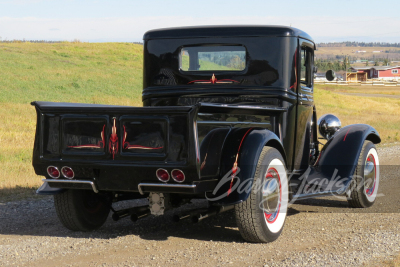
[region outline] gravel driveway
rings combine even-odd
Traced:
[[[167,212],[166,216],[145,218],[134,223],[126,218],[114,223],[110,217],[107,222],[100,230],[88,233],[72,232],[61,226],[54,209],[53,199],[49,197],[5,203],[0,201],[0,266],[166,266],[170,265],[179,266],[264,266],[324,266],[328,265],[353,266],[365,265],[379,266],[383,261],[400,254],[400,234],[399,189],[400,145],[379,149],[381,165],[388,164],[382,168],[380,192],[386,195],[378,199],[374,206],[368,210],[356,210],[348,208],[346,200],[337,198],[322,198],[315,200],[304,200],[290,207],[285,227],[282,234],[277,241],[267,244],[251,244],[243,241],[236,226],[234,214],[230,211],[194,224],[187,220],[177,223],[172,222],[172,215],[176,212]],[[181,210],[204,206],[205,201],[194,201],[194,203],[184,206]],[[142,205],[143,200],[137,200],[135,204]]]

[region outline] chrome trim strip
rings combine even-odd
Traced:
[[[197,121],[198,124],[221,124],[225,125],[226,124],[230,125],[237,124],[254,125],[266,126],[270,126],[272,124],[268,123],[252,122],[250,122],[228,121]]]
[[[69,183],[86,184],[90,184],[94,192],[97,193],[99,192],[96,186],[93,181],[76,180],[62,180],[56,179],[58,180],[48,179],[42,179],[43,182],[52,183]]]
[[[145,194],[144,193],[141,187],[145,186],[148,187],[156,187],[173,188],[184,188],[191,189],[196,188],[197,185],[189,185],[173,184],[169,184],[151,183],[140,183],[138,186],[138,190],[141,195]]]
[[[193,124],[194,130],[195,147],[196,157],[196,162],[199,166],[200,163],[200,158],[199,145],[198,136],[197,121],[195,120]]]

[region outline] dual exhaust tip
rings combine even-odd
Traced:
[[[61,168],[61,172],[56,166],[48,166],[47,171],[48,175],[52,178],[56,179],[60,178],[61,175],[66,178],[69,179],[73,179],[74,177],[74,172],[72,168],[65,166]]]
[[[157,178],[162,182],[168,182],[172,176],[172,179],[176,182],[181,183],[185,181],[185,175],[182,170],[177,169],[173,169],[171,172],[171,176],[167,170],[160,168],[158,170],[157,168],[156,174]]]

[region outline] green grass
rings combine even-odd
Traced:
[[[31,159],[36,120],[35,110],[29,103],[34,100],[64,102],[72,102],[95,103],[137,106],[141,105],[143,47],[137,44],[121,43],[66,43],[50,44],[13,43],[9,44],[0,44],[0,115],[0,196],[15,194],[17,185],[20,193],[25,188],[30,195],[33,188],[40,185],[42,178],[36,176],[31,165]]]
[[[140,95],[142,80],[142,64],[143,58],[141,45],[125,43],[68,43],[48,44],[14,43],[0,45],[1,70],[0,75],[0,103],[28,103],[33,100],[56,101],[78,101],[87,103],[110,102],[115,102],[115,97],[129,99]]]
[[[95,103],[137,106],[141,105],[143,47],[141,45],[124,43],[70,43],[48,44],[13,43],[9,44],[0,44],[0,147],[0,199],[17,193],[21,195],[25,191],[28,195],[32,195],[33,189],[41,184],[41,177],[36,176],[31,165],[31,159],[36,122],[36,113],[30,102],[36,100],[49,101]],[[384,142],[388,143],[400,140],[400,99],[359,97],[336,94],[332,88],[320,85],[316,87],[315,98],[318,114],[331,113],[338,115],[344,125],[355,123],[366,123],[375,127],[380,133]]]

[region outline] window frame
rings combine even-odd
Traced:
[[[314,46],[310,41],[303,39],[299,38],[299,58],[298,67],[299,71],[298,80],[300,86],[298,87],[302,90],[312,93],[313,91],[314,80],[313,78],[314,56]],[[306,66],[306,79],[306,83],[305,83],[301,81],[302,73],[302,58],[302,54],[304,50],[308,54],[310,59],[309,66]],[[307,72],[308,70],[309,72],[308,74]]]

